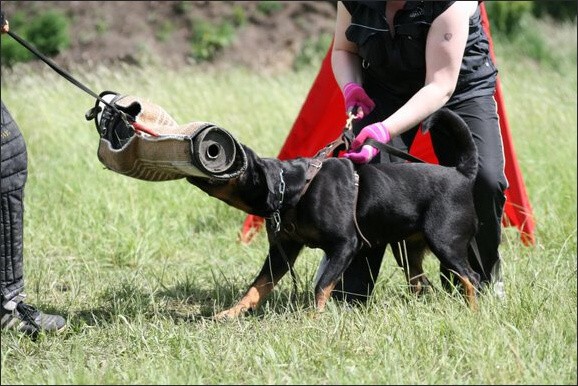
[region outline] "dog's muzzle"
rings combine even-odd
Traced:
[[[209,122],[192,122],[181,126],[161,107],[142,98],[106,91],[101,93],[94,107],[87,111],[86,120],[94,120],[100,139],[97,155],[99,159],[108,169],[127,176],[148,181],[167,181],[193,176],[221,180],[227,180],[235,177],[244,171],[247,165],[247,157],[241,145],[229,132]]]

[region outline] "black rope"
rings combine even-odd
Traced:
[[[73,84],[98,100],[114,110],[116,112],[124,116],[125,113],[117,109],[116,106],[110,104],[104,100],[98,95],[80,82],[67,72],[59,67],[51,60],[40,52],[33,46],[25,40],[18,35],[12,31],[7,31],[8,36],[9,35],[52,68],[55,71]]]
[[[366,144],[380,149],[405,160],[420,163],[424,163],[426,162],[414,156],[407,152],[405,152],[392,146],[375,140],[371,138],[369,138],[364,142],[364,146]]]

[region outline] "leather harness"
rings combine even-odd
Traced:
[[[354,117],[351,113],[348,118],[342,134],[336,139],[317,152],[317,153],[312,159],[306,172],[306,179],[305,184],[300,194],[300,197],[304,195],[313,179],[320,170],[324,159],[331,157],[337,157],[340,151],[347,151],[355,137],[352,128],[352,124]],[[363,234],[357,221],[356,210],[359,182],[359,176],[355,170],[353,170],[355,192],[353,214],[354,212],[354,223],[358,233],[369,248],[371,244]]]

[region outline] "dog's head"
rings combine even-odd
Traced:
[[[270,176],[274,165],[259,157],[249,148],[243,145],[242,146],[246,155],[247,163],[243,171],[237,176],[228,180],[214,179],[193,176],[187,177],[187,181],[211,196],[247,213],[267,217],[277,209],[276,201],[278,200],[273,193],[275,189],[273,180]],[[280,170],[280,166],[275,169]]]
[[[300,194],[305,182],[305,175],[308,165],[307,159],[298,159],[287,161],[281,161],[275,158],[261,158],[251,149],[242,144],[246,156],[247,162],[245,169],[236,177],[225,181],[196,177],[188,177],[187,180],[211,196],[219,199],[230,205],[247,213],[264,217],[269,217],[275,212],[287,207],[294,207],[300,199]]]

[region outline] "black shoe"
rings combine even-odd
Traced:
[[[3,307],[1,309],[1,330],[16,330],[31,335],[36,335],[42,331],[49,333],[55,333],[60,332],[66,328],[66,321],[62,316],[58,315],[47,314],[39,311],[34,307],[21,301],[16,305],[12,311],[8,310]]]

